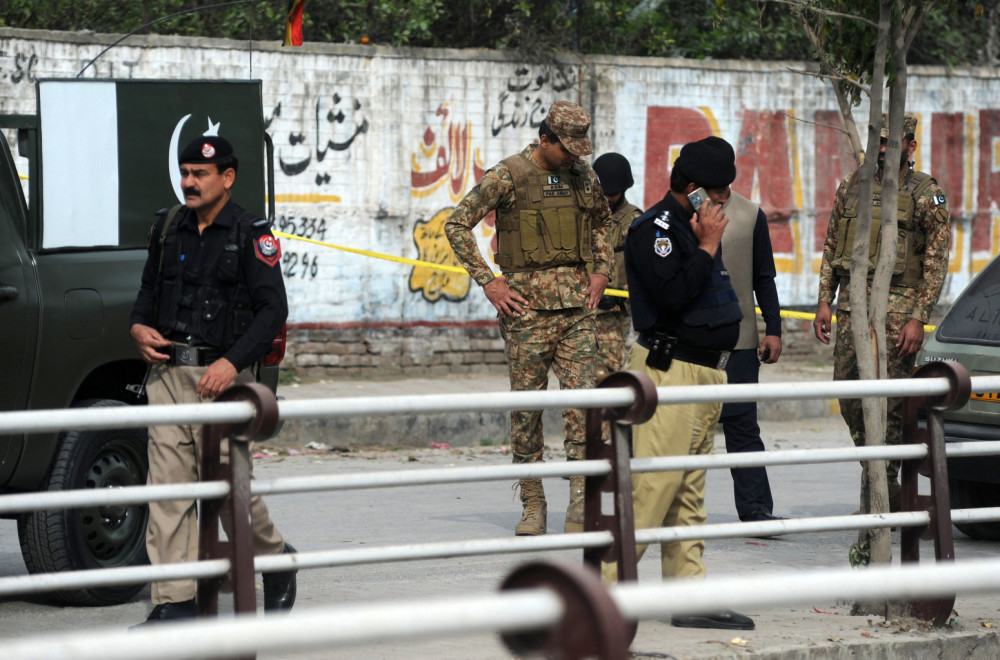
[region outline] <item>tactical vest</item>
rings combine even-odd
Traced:
[[[534,271],[564,265],[582,264],[592,259],[591,244],[591,218],[594,205],[594,189],[578,164],[571,169],[548,171],[532,164],[529,156],[518,154],[502,160],[512,174],[515,192],[515,202],[510,209],[503,210],[497,209],[498,252],[493,257],[503,273]]]
[[[625,239],[626,235],[627,220],[634,214],[642,211],[637,207],[627,202],[623,202],[613,215],[611,235],[610,239],[614,254],[614,269],[608,285],[609,288],[622,289],[627,288],[627,281],[624,262]]]
[[[190,261],[180,259],[180,241],[177,235],[178,222],[174,218],[185,210],[175,206],[167,214],[160,237],[161,258],[153,304],[156,315],[155,327],[164,335],[176,332],[198,336],[208,345],[226,351],[246,332],[253,319],[250,295],[242,274],[243,262],[247,257],[241,253],[246,249],[247,237],[253,223],[261,219],[246,210],[240,213],[229,232],[224,250],[212,260],[206,262],[207,273],[199,278],[197,274],[186,271]],[[191,309],[190,322],[184,322],[178,318],[180,309]],[[196,289],[190,287],[200,279],[201,283]],[[185,294],[185,282],[190,283]]]
[[[722,249],[725,266],[730,275],[731,284],[736,293],[743,318],[741,322],[739,339],[733,350],[754,349],[759,348],[759,337],[753,287],[754,274],[753,269],[754,234],[759,206],[732,190],[729,200],[724,206],[725,215],[730,219],[722,238]]]
[[[926,249],[926,234],[914,219],[915,206],[919,197],[935,180],[926,173],[913,171],[906,176],[899,189],[897,209],[898,234],[896,259],[893,269],[892,284],[913,287],[917,286],[923,277],[921,255]],[[857,223],[859,200],[859,184],[855,174],[845,195],[843,215],[838,228],[837,245],[832,263],[837,274],[842,277],[849,277],[851,257]],[[868,265],[868,280],[873,277],[881,243],[881,186],[873,183],[873,199],[877,203],[873,204]]]
[[[743,317],[737,296],[730,282],[730,277],[723,263],[721,249],[715,256],[709,284],[700,296],[681,311],[681,317],[685,325],[693,327],[704,326],[715,328],[741,321]]]
[[[699,297],[680,310],[680,319],[683,324],[690,327],[705,326],[713,328],[741,321],[742,315],[737,297],[730,283],[728,273],[724,268],[721,249],[715,256],[709,284]],[[656,293],[641,289],[630,289],[633,324],[637,332],[653,329],[671,332],[676,324],[673,318],[662,317],[655,301],[646,297]],[[671,235],[680,245],[673,249],[681,249],[687,259],[699,248],[697,239],[688,225],[684,223],[671,221]],[[661,216],[654,208],[633,221],[630,231],[633,231],[643,223]]]

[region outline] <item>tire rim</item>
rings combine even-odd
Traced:
[[[91,555],[99,566],[114,566],[129,565],[139,546],[145,544],[145,531],[148,518],[148,505],[108,505],[82,510],[80,514],[81,534]],[[107,444],[94,458],[87,472],[85,483],[87,488],[115,488],[144,484],[146,477],[146,459],[137,455],[125,440],[116,440]]]

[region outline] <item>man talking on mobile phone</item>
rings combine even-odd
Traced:
[[[729,221],[721,205],[712,203],[704,189],[727,188],[736,177],[731,146],[716,138],[685,144],[670,174],[670,190],[664,198],[632,223],[626,239],[625,260],[634,329],[640,334],[629,355],[627,368],[647,374],[657,387],[679,387],[726,383],[726,362],[739,337],[742,312],[722,259],[722,237]],[[706,471],[702,470],[638,473],[632,481],[635,528],[702,525],[706,522],[704,500]],[[651,420],[633,428],[633,448],[635,458],[711,454],[715,431],[722,407],[718,402],[659,406]],[[701,539],[661,544],[661,573],[664,578],[701,578],[707,573],[702,558],[705,543]],[[726,610],[715,613],[672,617],[671,624],[680,627],[736,629],[747,630],[755,628],[752,618]],[[608,582],[617,580],[617,565],[604,563],[601,576]],[[700,199],[696,209],[689,196]],[[637,547],[640,558],[647,546]]]
[[[729,221],[722,243],[726,266],[738,298],[743,316],[738,340],[726,367],[728,383],[759,383],[760,365],[776,363],[782,351],[780,307],[775,281],[776,271],[766,216],[760,207],[727,186],[707,189],[709,201],[721,205]],[[731,468],[736,509],[741,521],[750,522],[781,519],[773,514],[773,500],[766,467]],[[724,431],[727,453],[741,453],[765,450],[757,419],[757,402],[729,402],[723,405],[720,420]],[[703,139],[726,153],[735,165],[735,153],[727,141],[714,136]],[[765,326],[763,341],[758,331],[755,303],[760,307]]]

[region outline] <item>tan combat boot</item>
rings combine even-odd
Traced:
[[[519,481],[520,495],[523,506],[522,518],[515,528],[515,535],[540,535],[546,533],[547,508],[541,479],[524,479]]]
[[[564,532],[569,533],[580,533],[584,531],[584,515],[585,477],[581,476],[575,476],[570,478],[570,499],[566,514]]]

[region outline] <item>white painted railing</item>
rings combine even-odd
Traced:
[[[449,632],[524,630],[548,626],[562,614],[557,598],[544,590],[483,597],[475,602],[482,616],[444,616],[442,612],[473,610],[464,600],[420,606],[410,618],[395,615],[402,606],[394,604],[254,621],[198,622],[127,634],[128,644],[121,644],[116,632],[0,643],[0,657],[21,657],[22,650],[31,647],[30,657],[176,657],[192,647],[202,657],[224,657],[279,648],[350,644],[372,637],[412,637]],[[768,589],[761,589],[757,578],[705,581],[698,584],[655,587],[619,586],[613,594],[626,619],[660,618],[675,613],[707,611],[726,606],[802,602],[815,597],[864,598],[924,597],[973,590],[979,592],[1000,589],[1000,579],[982,580],[983,570],[1000,576],[1000,565],[868,569],[864,574],[835,572],[767,578]],[[278,402],[280,420],[347,416],[632,406],[637,397],[631,388],[377,397]],[[253,566],[259,572],[477,555],[607,547],[615,540],[609,531],[535,537],[490,539],[315,552],[256,558]],[[554,477],[608,475],[612,467],[606,459],[585,461],[299,477],[252,482],[251,491],[259,495]],[[252,403],[242,401],[204,404],[0,413],[0,434],[178,424],[245,423],[257,413]],[[950,390],[946,377],[903,380],[657,388],[658,404],[791,399],[942,395]],[[636,542],[645,543],[928,525],[928,512],[895,513],[636,530]],[[632,472],[709,469],[892,459],[919,459],[928,455],[924,445],[760,452],[748,454],[647,458],[630,461]],[[7,495],[0,497],[0,514],[178,499],[220,498],[230,493],[225,481],[193,484]],[[0,578],[0,596],[191,577],[219,577],[231,570],[228,559],[180,564]],[[948,456],[979,456],[1000,454],[1000,442],[958,443],[947,447]],[[999,508],[952,511],[954,522],[1000,520]],[[1000,391],[1000,376],[972,378],[973,391]],[[449,621],[448,625],[428,623],[423,617]],[[794,588],[782,589],[779,585],[794,577]],[[355,616],[358,622],[331,624],[331,618],[346,621]],[[768,603],[755,599],[765,591]]]

